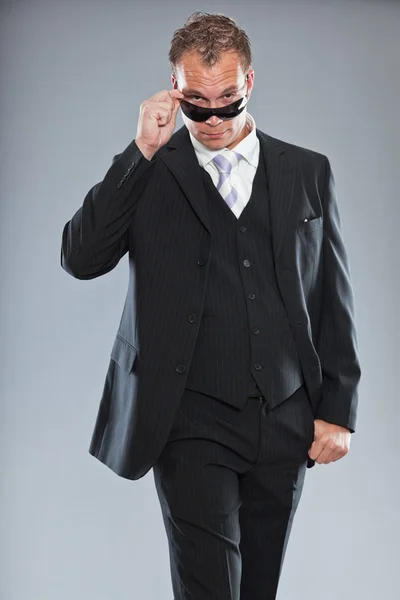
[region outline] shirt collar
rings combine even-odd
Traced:
[[[254,118],[248,113],[246,115],[246,123],[251,129],[250,133],[234,147],[234,150],[240,153],[248,162],[250,164],[256,168],[258,163],[257,150],[259,141],[256,135],[256,126]],[[219,153],[223,153],[226,148],[215,150],[211,150],[195,138],[189,131],[190,138],[198,159],[200,166],[204,167],[207,164]]]

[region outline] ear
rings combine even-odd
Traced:
[[[249,99],[254,85],[254,77],[255,73],[253,69],[250,69],[246,76],[247,83],[248,89],[248,91]]]
[[[250,83],[251,87],[253,87],[254,83],[254,79],[255,73],[254,69],[250,69],[247,74],[247,82]]]

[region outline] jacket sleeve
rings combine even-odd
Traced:
[[[79,279],[91,279],[105,274],[113,269],[128,249],[129,226],[134,215],[137,203],[154,168],[155,162],[147,160],[133,140],[121,154],[116,155],[103,180],[92,187],[86,195],[82,205],[63,228],[61,250],[61,266],[72,276]]]
[[[358,399],[358,388],[361,372],[358,355],[354,308],[354,297],[350,277],[350,269],[347,254],[342,237],[339,211],[335,191],[335,181],[328,158],[325,157],[325,183],[322,201],[323,205],[323,279],[322,302],[316,348],[320,359],[322,371],[322,387],[321,400],[317,407],[315,417],[347,428],[354,434]]]

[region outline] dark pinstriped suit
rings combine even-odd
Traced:
[[[238,219],[222,199],[207,171],[202,167],[201,171],[208,214],[213,227],[212,255],[203,307],[202,319],[185,387],[205,393],[239,408],[243,407],[249,394],[264,394],[271,409],[293,393],[304,382],[295,342],[276,278],[272,253],[270,219],[270,206],[267,173],[264,154],[260,144],[260,154],[249,200]]]
[[[129,250],[130,278],[126,301],[112,352],[89,452],[122,477],[139,479],[153,467],[171,550],[171,567],[175,598],[239,599],[239,582],[242,577],[241,600],[274,599],[279,575],[294,512],[300,496],[308,450],[313,438],[313,418],[320,418],[347,427],[354,432],[360,367],[357,356],[353,298],[330,165],[325,155],[280,141],[257,130],[268,175],[270,248],[276,284],[294,341],[304,383],[287,399],[251,398],[241,403],[241,410],[229,402],[185,388],[201,322],[213,245],[213,222],[208,211],[203,177],[185,126],[148,162],[133,142],[114,161],[103,180],[89,191],[82,206],[64,227],[62,243],[62,266],[76,278],[89,279],[109,272]],[[243,537],[239,548],[239,530]]]

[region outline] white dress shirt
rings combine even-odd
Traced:
[[[253,117],[247,112],[246,121],[252,131],[232,149],[242,154],[244,158],[240,160],[237,166],[233,167],[231,173],[231,180],[233,187],[238,191],[238,199],[231,209],[234,214],[238,218],[250,199],[254,177],[258,166],[260,149],[259,145],[259,141],[256,135],[256,125]],[[211,150],[199,141],[189,132],[190,137],[200,166],[204,168],[210,175],[215,186],[217,186],[220,174],[217,167],[211,160],[218,154],[224,154],[225,148],[218,150]]]

